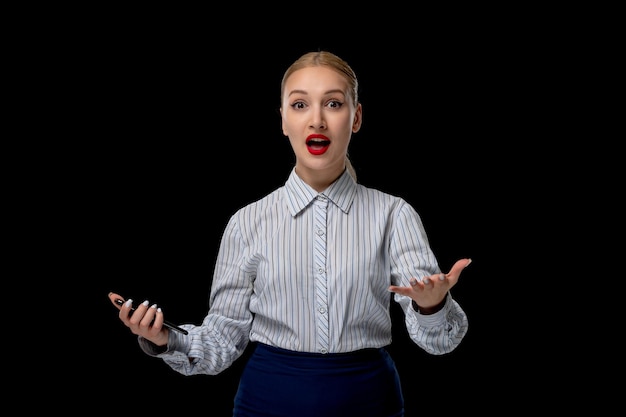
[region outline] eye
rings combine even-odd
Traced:
[[[327,103],[327,106],[331,108],[338,109],[342,107],[343,105],[343,103],[337,100],[332,100]]]
[[[303,109],[307,106],[306,105],[304,102],[300,101],[297,101],[293,103],[292,102],[291,107],[297,110],[298,109]]]

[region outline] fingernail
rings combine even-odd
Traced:
[[[153,304],[150,308],[154,309],[157,308],[157,304]]]
[[[466,267],[470,265],[472,261],[471,257],[470,259],[469,257],[468,264],[467,262]]]
[[[410,281],[409,280],[411,286],[413,286],[417,285],[417,280],[415,278],[411,278]]]
[[[149,301],[147,300],[145,300],[142,304],[142,305],[147,306],[149,305]]]
[[[427,278],[426,277],[423,281],[424,284],[426,285],[430,283],[430,280]]]
[[[157,312],[161,313],[162,311],[160,307],[158,309],[157,307]]]
[[[125,304],[127,307],[131,307],[132,305],[133,300],[132,299],[128,299]]]
[[[445,276],[444,274],[440,274],[439,279],[441,281],[445,280]]]

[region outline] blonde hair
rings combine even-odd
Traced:
[[[326,51],[308,52],[301,56],[288,67],[282,78],[280,91],[283,98],[284,89],[287,79],[296,71],[303,68],[318,66],[326,66],[340,73],[346,80],[350,88],[349,91],[350,97],[355,108],[358,106],[358,80],[355,73],[348,63],[333,53]],[[347,154],[346,157],[346,168],[354,179],[356,181],[357,178],[355,170]]]

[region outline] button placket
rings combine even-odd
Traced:
[[[317,342],[319,352],[324,353],[328,353],[329,339],[328,309],[327,290],[326,259],[327,213],[328,199],[322,196],[318,196],[315,200],[313,209],[314,213],[314,259],[316,271],[315,282],[316,295],[315,300],[317,308],[316,321],[318,338]]]

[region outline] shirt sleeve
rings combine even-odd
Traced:
[[[170,331],[167,349],[164,351],[145,339],[139,337],[139,345],[146,354],[160,358],[174,370],[184,375],[206,374],[215,375],[230,367],[233,362],[242,355],[249,342],[249,335],[252,322],[252,314],[248,308],[252,289],[250,275],[241,267],[245,258],[246,246],[241,236],[234,215],[226,227],[217,257],[209,303],[211,308],[200,326],[186,324],[179,326],[189,331],[187,335],[174,331]]]
[[[422,221],[415,209],[404,201],[394,217],[394,226],[390,241],[390,254],[392,274],[392,284],[402,286],[409,286],[409,279],[413,277],[420,279],[425,276],[433,275],[441,272],[435,256],[430,247]],[[446,297],[446,301],[443,308],[434,314],[426,315],[421,314],[413,309],[410,298],[394,293],[394,300],[400,304],[404,312],[406,328],[411,339],[419,346],[427,352],[434,355],[441,355],[451,352],[460,344],[468,329],[468,320],[464,311],[449,292]]]
[[[410,338],[419,346],[429,353],[435,355],[440,355],[451,352],[460,344],[468,329],[468,320],[466,314],[460,306],[452,297],[448,292],[444,307],[439,311],[433,314],[427,315],[420,314],[413,309],[410,300],[405,306],[405,300],[401,300],[400,304],[402,305],[405,312],[405,321]],[[409,297],[401,297],[405,299]]]

